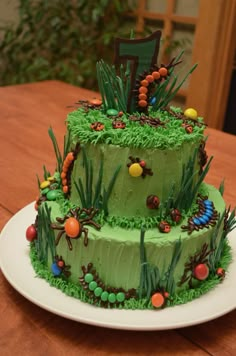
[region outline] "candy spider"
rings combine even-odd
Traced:
[[[142,176],[144,179],[146,176],[147,175],[152,176],[153,174],[153,173],[151,169],[146,167],[146,162],[137,157],[135,159],[133,156],[129,156],[129,158],[131,162],[128,163],[127,166],[129,169],[129,174],[134,177]]]
[[[56,219],[60,224],[60,225],[53,223],[51,225],[52,229],[59,230],[55,243],[57,246],[64,233],[69,249],[72,250],[72,246],[71,239],[77,239],[81,237],[82,233],[84,234],[84,245],[87,246],[88,244],[88,229],[83,225],[91,225],[100,230],[101,226],[99,224],[92,220],[98,211],[98,209],[94,209],[93,207],[89,209],[83,208],[70,209],[69,214],[63,218],[57,217]]]
[[[201,229],[205,228],[209,228],[209,226],[214,226],[219,217],[219,215],[214,206],[213,202],[207,199],[207,196],[202,197],[204,196],[199,195],[201,199],[197,199],[198,208],[198,212],[194,215],[188,218],[188,224],[186,225],[181,226],[182,230],[187,231],[189,235],[190,234],[195,230],[199,231]]]
[[[210,254],[215,250],[213,249],[209,249],[208,251],[208,244],[204,243],[200,251],[194,255],[189,257],[189,261],[185,263],[185,267],[183,275],[178,285],[181,286],[183,283],[188,282],[190,288],[193,288],[193,279],[201,280],[205,280],[208,276],[209,275],[208,258]]]
[[[63,260],[62,256],[60,256],[56,255],[55,258],[54,262],[52,264],[51,268],[52,272],[55,277],[60,276],[62,273],[67,279],[71,274],[70,269],[70,265],[66,265],[65,261]]]

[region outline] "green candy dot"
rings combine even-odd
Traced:
[[[108,116],[114,116],[118,115],[119,112],[115,109],[108,109],[106,113]]]
[[[47,194],[46,195],[47,199],[51,201],[57,200],[55,199],[59,196],[60,192],[59,190],[49,190]]]
[[[104,291],[101,295],[101,300],[105,302],[106,300],[107,302],[108,296],[109,295],[107,291]]]
[[[92,292],[93,291],[95,290],[97,286],[97,282],[93,281],[92,280],[89,284],[89,288]]]
[[[103,291],[104,290],[100,287],[97,287],[94,291],[95,296],[97,297],[101,296],[101,295]]]
[[[91,273],[87,273],[87,275],[86,273],[84,279],[86,283],[91,283],[89,282],[93,281],[93,275]]]
[[[123,292],[119,292],[116,296],[118,302],[123,302],[125,299],[125,294]]]
[[[116,300],[116,295],[114,293],[110,293],[108,297],[108,301],[111,303],[114,303]]]
[[[41,190],[42,195],[46,195],[50,190],[49,188],[43,188],[45,189]]]

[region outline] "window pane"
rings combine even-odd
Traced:
[[[136,0],[128,0],[128,4],[132,9],[136,9],[138,5],[138,2],[140,1]]]
[[[145,32],[145,36],[149,35],[154,32],[158,30],[159,30],[163,31],[164,25],[163,21],[159,20],[151,19],[145,19],[144,30]],[[159,54],[157,59],[157,63],[160,63],[162,56],[162,47],[160,44],[160,49]]]
[[[193,25],[185,24],[174,24],[173,35],[172,35],[170,48],[168,49],[170,53],[170,58],[176,57],[183,49],[185,51],[182,57],[182,62],[176,67],[175,72],[178,76],[180,82],[188,72],[193,64],[192,61],[192,51],[194,44],[194,33],[195,29]],[[189,77],[183,85],[182,88],[185,89],[188,87]]]
[[[154,12],[165,13],[166,11],[167,4],[167,0],[147,0],[146,5],[146,10],[152,12]]]
[[[198,15],[199,4],[199,0],[176,0],[175,9],[175,13],[176,15],[189,16],[197,17]]]

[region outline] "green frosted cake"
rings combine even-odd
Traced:
[[[57,168],[53,176],[44,168],[44,179],[39,182],[39,196],[36,201],[37,218],[26,231],[26,237],[30,242],[30,252],[32,263],[37,274],[68,295],[97,306],[110,308],[155,309],[187,302],[207,292],[224,278],[231,256],[226,236],[235,226],[234,213],[225,207],[223,196],[223,184],[217,189],[203,182],[213,158],[208,159],[205,148],[206,142],[204,121],[192,107],[183,111],[169,105],[183,81],[179,83],[175,70],[183,53],[166,65],[159,66],[155,63],[159,51],[160,31],[144,39],[115,40],[115,66],[110,66],[101,61],[97,65],[97,74],[101,98],[81,99],[78,103],[78,108],[69,114],[66,121],[67,127],[63,155],[59,150],[53,131],[49,130],[56,154]],[[195,66],[187,74],[184,79],[194,70]]]

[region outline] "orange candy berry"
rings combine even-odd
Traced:
[[[164,67],[161,67],[159,70],[160,75],[163,77],[164,77],[168,74],[168,70]]]
[[[152,83],[154,81],[154,77],[152,75],[148,75],[147,74],[146,79],[149,83]]]
[[[66,234],[71,238],[73,238],[77,237],[80,231],[80,225],[79,221],[75,218],[73,217],[71,217],[67,219],[64,226]]]
[[[139,100],[138,105],[141,107],[146,107],[147,105],[147,101],[145,100]]]
[[[146,87],[142,86],[139,88],[139,93],[145,94],[149,91],[148,90]]]
[[[63,171],[60,176],[61,176],[61,179],[65,179],[66,177],[66,173]]]
[[[63,193],[67,194],[69,190],[68,186],[66,185],[64,186],[63,187]]]
[[[151,300],[152,304],[155,308],[159,308],[160,307],[164,304],[165,300],[163,295],[160,293],[156,293],[152,295]]]
[[[74,160],[74,156],[73,152],[69,152],[66,157],[67,160],[69,161],[73,161]]]
[[[152,71],[152,75],[155,80],[158,80],[160,77],[160,73],[158,71],[154,71],[153,73]]]
[[[149,81],[145,79],[140,82],[141,86],[147,87],[149,85]]]
[[[138,98],[140,99],[138,100],[146,100],[147,99],[147,95],[145,94],[139,94]]]
[[[91,105],[98,106],[102,105],[102,100],[95,98],[89,101],[89,102]]]
[[[63,187],[64,186],[67,185],[67,179],[63,179],[62,182]]]
[[[62,168],[62,171],[66,174],[68,170],[69,167],[65,165],[65,161]]]

